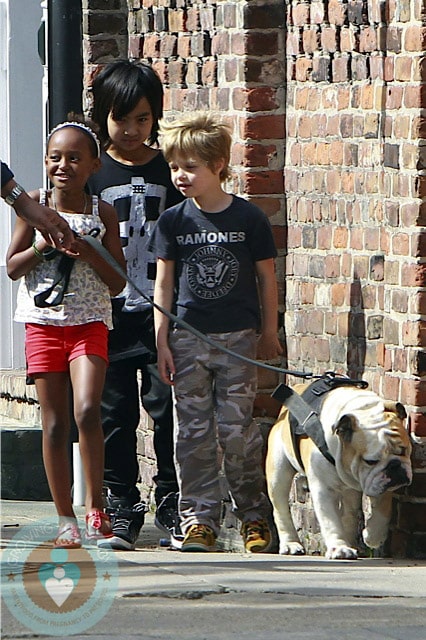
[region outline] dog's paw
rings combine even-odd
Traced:
[[[279,552],[281,555],[304,555],[305,551],[304,547],[298,542],[287,542],[280,545]]]
[[[383,545],[386,539],[387,535],[387,530],[385,533],[381,532],[377,532],[372,531],[367,528],[365,528],[362,533],[363,540],[367,547],[372,549],[376,549]]]
[[[340,545],[336,546],[327,548],[326,558],[331,559],[356,560],[358,557],[358,553],[356,549],[348,546]]]

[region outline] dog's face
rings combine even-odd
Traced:
[[[374,497],[410,484],[412,479],[412,471],[410,458],[411,450],[410,438],[404,424],[406,413],[404,407],[399,403],[385,403],[372,393],[371,402],[349,403],[344,412],[332,426],[332,431],[339,437],[340,453],[336,458],[336,470],[350,485],[354,486],[353,479],[357,482],[366,496]]]

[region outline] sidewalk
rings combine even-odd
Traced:
[[[81,639],[100,640],[119,638],[125,640],[139,638],[146,640],[332,640],[424,640],[426,624],[424,599],[426,591],[426,562],[385,559],[365,559],[354,561],[330,561],[320,557],[287,557],[274,554],[249,555],[242,552],[229,553],[225,552],[185,554],[157,546],[162,535],[154,526],[152,513],[148,515],[135,552],[116,552],[119,577],[112,608],[100,622],[76,636]],[[2,548],[21,529],[47,517],[54,517],[53,503],[35,503],[2,501]],[[3,605],[3,622],[2,639],[65,637],[28,632]],[[79,517],[83,515],[83,508],[78,508]]]

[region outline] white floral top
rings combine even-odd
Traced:
[[[53,307],[40,308],[35,305],[34,300],[35,295],[48,289],[53,283],[56,276],[60,255],[51,260],[41,262],[21,280],[17,297],[17,306],[14,318],[17,322],[33,323],[46,325],[67,326],[78,325],[101,320],[110,329],[112,329],[112,316],[110,295],[108,287],[101,279],[91,266],[80,260],[76,259],[71,272],[68,288],[61,304]],[[87,234],[93,229],[98,228],[100,232],[97,237],[101,241],[106,229],[99,215],[98,208],[98,200],[97,196],[92,196],[92,214],[74,214],[59,212],[62,217],[67,221],[72,230],[82,235]],[[45,203],[45,191],[40,189],[40,202]],[[36,231],[36,241],[42,236]]]

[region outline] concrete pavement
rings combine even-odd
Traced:
[[[118,578],[108,612],[93,626],[83,628],[72,635],[82,639],[99,640],[140,638],[146,640],[300,640],[420,640],[426,639],[425,595],[426,591],[426,562],[413,560],[365,559],[354,561],[329,561],[322,557],[284,557],[276,554],[248,555],[242,551],[186,554],[158,546],[162,534],[154,527],[152,514],[148,514],[135,552],[114,552],[114,560],[118,562]],[[13,545],[17,535],[47,517],[55,519],[53,504],[2,501],[2,546]],[[63,631],[31,630],[31,625],[18,622],[20,616],[3,605],[2,639],[65,637]],[[3,595],[10,595],[11,584],[6,579],[3,585]],[[83,509],[77,508],[78,514],[83,521]],[[37,582],[47,601],[48,596]]]

